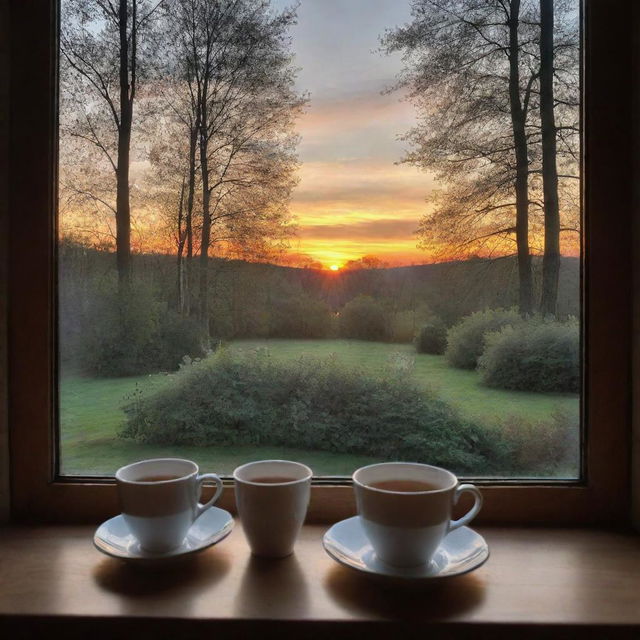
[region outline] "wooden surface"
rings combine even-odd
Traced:
[[[597,514],[593,513],[593,504],[599,497],[594,488],[589,486],[527,485],[497,485],[481,486],[484,499],[483,507],[475,522],[482,525],[563,526],[577,526],[594,523]],[[108,483],[88,483],[56,482],[46,486],[47,493],[40,495],[35,504],[31,501],[16,501],[12,504],[14,521],[37,524],[79,524],[97,522],[106,519],[119,511],[117,492],[115,482]],[[353,487],[349,486],[312,486],[307,522],[330,523],[355,515],[356,509]],[[217,505],[232,512],[236,511],[233,485],[226,487]],[[470,496],[463,495],[455,512],[457,518],[471,507]],[[25,471],[19,466],[28,459],[16,455],[18,476],[13,485],[19,484],[19,478],[24,477]],[[204,499],[208,499],[212,493],[211,487],[205,489]],[[26,469],[33,469],[35,464],[31,459]],[[14,490],[14,499],[20,489]]]
[[[470,574],[427,589],[409,591],[377,584],[331,561],[320,545],[326,526],[305,525],[294,555],[284,560],[267,560],[251,557],[239,524],[228,539],[170,570],[136,570],[95,550],[91,543],[93,527],[5,527],[0,533],[0,634],[19,631],[17,638],[37,635],[53,625],[70,637],[112,638],[135,631],[136,637],[173,638],[178,628],[180,638],[206,637],[245,637],[248,633],[278,631],[280,637],[348,636],[357,627],[372,631],[375,636],[401,630],[406,635],[423,635],[428,629],[431,637],[514,637],[536,637],[543,625],[546,637],[574,637],[580,626],[580,637],[640,637],[640,536],[591,530],[506,529],[494,528],[480,529],[490,545],[491,557],[485,566]]]

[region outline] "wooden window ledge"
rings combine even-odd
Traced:
[[[489,543],[492,557],[481,569],[425,590],[398,590],[374,583],[334,563],[322,550],[321,539],[326,525],[305,525],[294,555],[281,561],[252,558],[239,525],[229,538],[173,570],[154,571],[134,569],[101,554],[92,547],[92,526],[9,526],[0,530],[0,636],[4,638],[44,637],[53,631],[67,638],[185,638],[256,637],[277,632],[278,637],[323,638],[353,637],[358,631],[386,637],[507,638],[640,638],[640,537],[631,533],[581,529],[479,528]]]

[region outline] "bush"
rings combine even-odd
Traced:
[[[503,468],[508,451],[500,435],[464,419],[445,402],[419,389],[401,373],[394,375],[389,371],[381,378],[342,366],[334,359],[319,360],[302,358],[294,362],[284,363],[272,360],[265,349],[244,353],[222,349],[205,360],[183,368],[176,376],[175,384],[126,407],[128,422],[123,435],[141,442],[171,445],[219,446],[242,444],[286,446],[317,450],[369,455],[385,459],[417,460],[445,466],[457,472],[489,473]]]
[[[486,348],[479,362],[479,368],[483,382],[489,386],[506,389],[545,392],[580,392],[580,382],[579,326],[577,321],[560,322],[553,320],[532,319],[514,326],[507,326],[496,332],[489,334],[486,339]]]
[[[464,318],[457,324],[449,329],[447,336],[447,347],[445,353],[447,361],[454,367],[466,369],[475,369],[484,350],[486,335],[490,332],[498,330],[505,326],[520,323],[521,319],[515,310],[488,310],[476,312]]]
[[[506,419],[501,429],[501,434],[508,443],[510,451],[510,465],[505,471],[521,476],[538,477],[551,475],[569,477],[575,476],[579,471],[579,439],[580,435],[579,418],[572,419],[566,413],[556,412],[551,416],[551,420],[546,422],[532,422],[513,416]]]
[[[436,320],[423,324],[416,337],[415,342],[416,352],[437,355],[442,355],[445,351],[447,344],[447,329],[444,324]]]
[[[385,341],[389,339],[389,330],[387,313],[382,304],[370,296],[360,295],[353,299],[345,305],[340,313],[340,333],[341,337],[375,341]]]
[[[77,359],[82,369],[91,374],[102,377],[128,376],[167,370],[176,370],[183,356],[198,357],[204,355],[202,334],[198,326],[193,320],[183,318],[174,312],[168,311],[155,298],[150,287],[145,284],[132,284],[128,294],[118,293],[115,286],[104,286],[102,292],[97,292],[85,319],[81,339],[78,345]]]

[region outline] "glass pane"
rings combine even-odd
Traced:
[[[463,476],[573,478],[579,477],[580,389],[580,1],[301,0],[294,8],[289,0],[122,0],[120,12],[97,0],[61,0],[59,246],[60,472],[70,475],[112,474],[119,466],[143,458],[171,455],[195,459],[204,470],[228,474],[238,465],[255,459],[284,458],[307,462],[317,475],[350,475],[357,466],[380,460],[416,460],[448,467]]]

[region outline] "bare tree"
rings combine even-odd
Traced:
[[[530,313],[534,308],[531,254],[544,250],[537,243],[544,233],[546,204],[566,193],[566,220],[571,217],[572,188],[544,179],[542,165],[544,152],[548,168],[551,156],[564,164],[563,179],[571,180],[576,172],[577,56],[577,17],[571,0],[561,0],[562,36],[551,49],[551,57],[563,62],[544,69],[563,97],[551,97],[551,113],[561,122],[553,125],[561,143],[557,150],[543,143],[549,125],[542,124],[541,51],[539,0],[413,0],[411,23],[386,33],[382,41],[384,51],[403,53],[404,69],[394,89],[405,91],[408,99],[418,107],[418,125],[404,136],[411,148],[403,160],[435,173],[444,186],[431,197],[432,209],[422,220],[418,231],[422,246],[448,257],[517,254],[519,278],[519,305],[522,313]],[[557,279],[559,265],[560,212],[556,204],[556,222],[546,225],[547,272]]]
[[[412,7],[413,20],[409,24],[386,33],[382,45],[387,52],[403,52],[405,67],[395,88],[404,90],[418,108],[419,123],[405,138],[413,146],[404,160],[436,173],[448,188],[436,196],[434,212],[420,225],[422,236],[457,246],[458,251],[477,250],[478,244],[490,244],[495,248],[515,239],[519,273],[519,305],[522,313],[531,313],[533,304],[533,288],[531,271],[529,213],[530,204],[529,173],[532,158],[530,133],[527,127],[534,102],[537,65],[530,53],[535,37],[530,2],[523,6],[519,0],[414,0]]]
[[[103,203],[112,209],[115,217],[116,256],[120,288],[126,286],[130,278],[131,230],[130,185],[131,142],[135,101],[140,79],[140,54],[141,42],[162,0],[64,0],[62,6],[61,52],[62,58],[61,72],[62,90],[68,94],[68,104],[74,103],[75,107],[63,124],[63,133],[82,141],[97,150],[106,159],[115,179],[115,205]],[[99,196],[87,191],[87,196],[95,201]]]
[[[554,4],[553,0],[540,0],[540,117],[542,136],[542,166],[545,224],[545,247],[543,261],[543,281],[542,285],[541,310],[542,314],[555,314],[560,264],[560,221],[558,191],[558,174],[556,160],[557,153],[553,87],[554,79]]]
[[[289,48],[288,30],[295,18],[294,10],[273,13],[266,0],[222,0],[218,2],[203,0],[178,0],[167,10],[177,48],[178,63],[189,100],[189,135],[197,134],[202,213],[200,228],[199,284],[198,289],[200,320],[207,327],[209,308],[209,251],[214,244],[238,245],[260,236],[268,226],[271,232],[282,227],[296,166],[293,122],[304,101],[293,89],[294,75]],[[193,147],[190,143],[190,168]]]
[[[578,168],[579,124],[578,68],[579,62],[579,24],[576,4],[562,0],[540,0],[540,126],[541,130],[543,195],[544,203],[544,252],[540,309],[543,314],[556,314],[561,254],[560,240],[563,229],[561,222],[561,197],[563,196],[565,211],[571,207],[570,191],[577,192]],[[570,230],[573,225],[569,223],[564,226],[565,231]],[[568,210],[563,217],[568,218]],[[577,230],[577,220],[573,226]],[[559,164],[563,170],[559,173]]]
[[[158,113],[147,133],[149,140],[149,151],[148,158],[151,168],[145,184],[148,203],[153,207],[158,220],[155,231],[156,235],[165,234],[176,257],[176,287],[175,302],[177,310],[183,315],[188,315],[190,303],[188,261],[193,255],[193,240],[192,217],[194,202],[195,180],[195,168],[191,163],[194,157],[189,153],[188,140],[184,135],[184,124],[180,119],[175,117],[172,108],[167,117]],[[161,106],[166,108],[167,104],[163,101]],[[166,81],[161,86],[166,90]],[[184,254],[188,254],[186,262]]]
[[[520,58],[522,46],[519,33],[521,9],[521,0],[512,0],[508,2],[498,1],[508,26],[508,47],[505,53],[508,61],[509,75],[509,102],[516,164],[515,171],[515,205],[516,217],[515,224],[519,277],[519,309],[522,314],[530,314],[533,310],[533,285],[529,244],[529,142],[527,136],[527,112],[531,97],[531,90],[537,74],[529,70],[524,91],[522,89]]]

